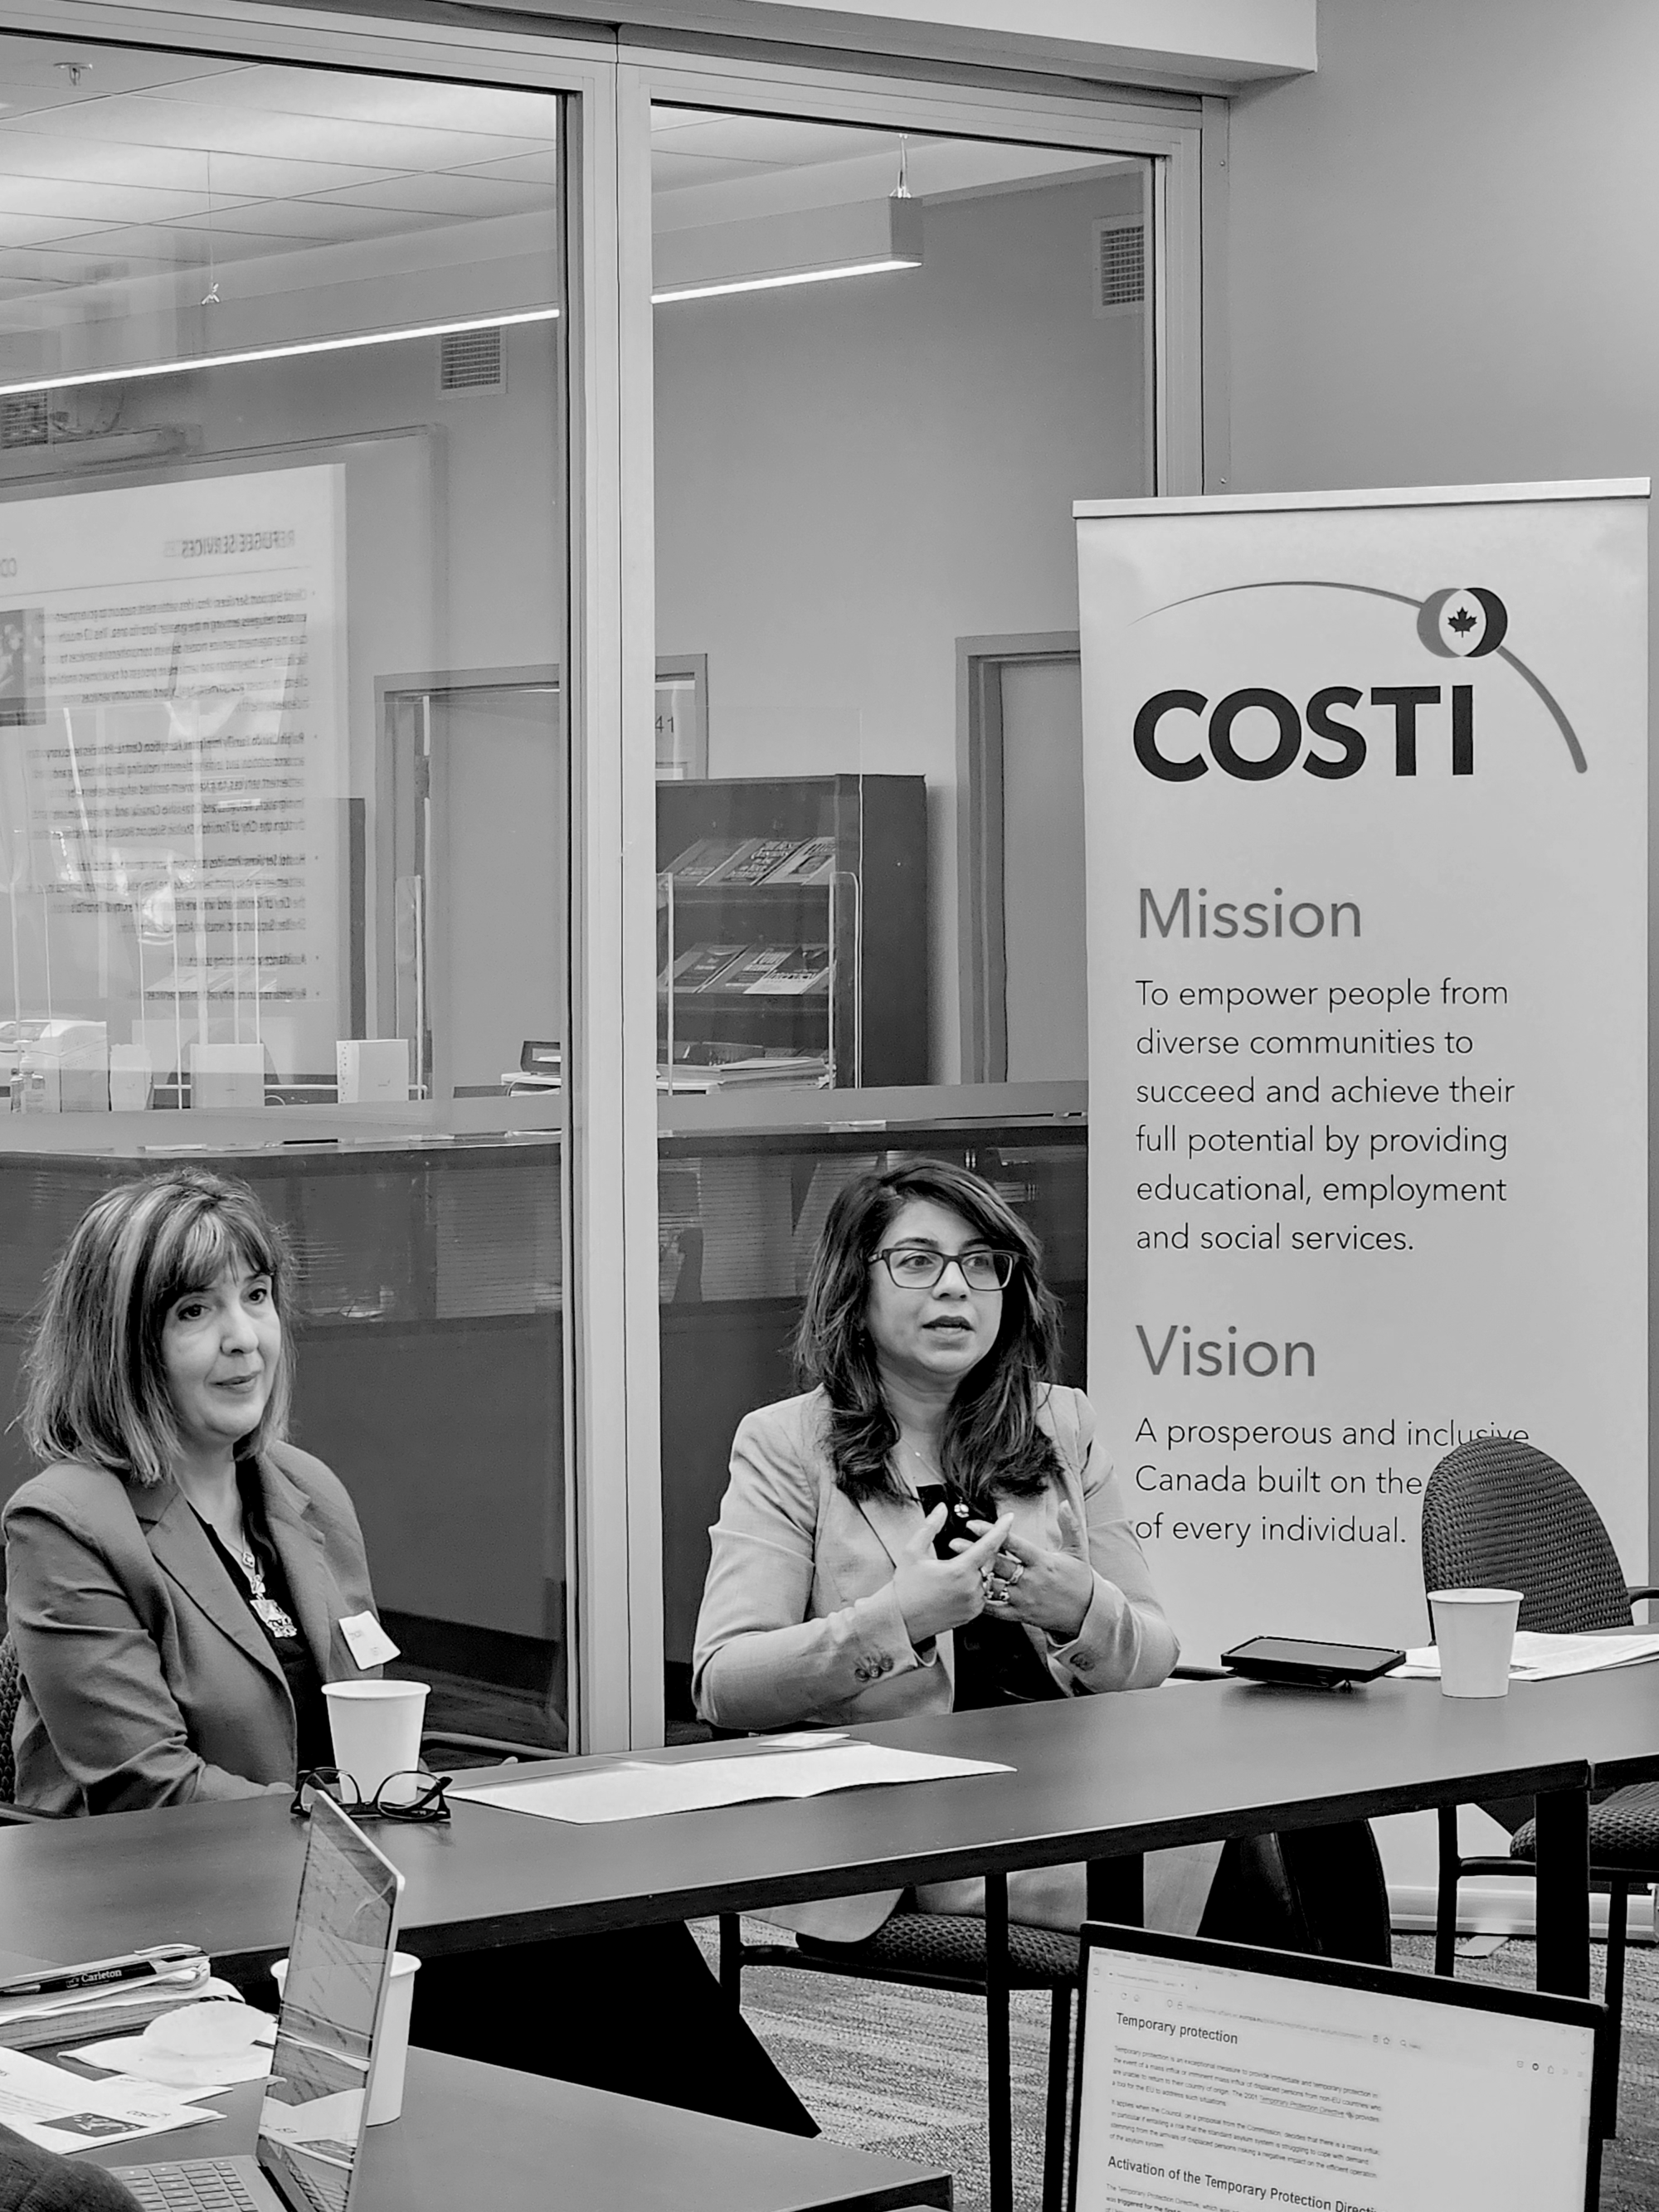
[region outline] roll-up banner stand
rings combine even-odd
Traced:
[[[1632,1581],[1647,1580],[1646,481],[1080,503],[1078,507],[1088,852],[1091,1057],[1089,1383],[1140,1536],[1189,1657],[1206,1659],[1254,1632],[1414,1645],[1429,1640],[1419,1553],[1422,1490],[1445,1451],[1480,1433],[1523,1434],[1565,1464],[1595,1500]]]

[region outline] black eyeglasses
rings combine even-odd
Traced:
[[[939,1284],[948,1266],[956,1264],[967,1287],[975,1291],[1006,1289],[1018,1263],[1015,1254],[988,1247],[974,1248],[951,1255],[925,1245],[900,1244],[878,1250],[871,1256],[870,1265],[882,1261],[896,1287],[927,1291]]]
[[[331,1766],[307,1770],[299,1776],[290,1809],[295,1815],[307,1817],[318,1796],[326,1796],[353,1818],[423,1822],[449,1821],[453,1816],[446,1793],[453,1778],[411,1770],[387,1777],[371,1797],[364,1798],[354,1776]]]

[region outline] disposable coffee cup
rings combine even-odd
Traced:
[[[1452,1698],[1494,1698],[1507,1695],[1514,1642],[1522,1593],[1504,1589],[1473,1588],[1429,1593],[1428,1601],[1440,1662],[1442,1694]]]
[[[417,1957],[398,1950],[392,1955],[380,2030],[375,2041],[368,2093],[368,2124],[371,2125],[395,2120],[400,2116],[411,2016],[414,1976],[421,1963]],[[289,1962],[285,1957],[274,1962],[270,1969],[280,1998],[283,1992]]]
[[[324,1684],[336,1766],[353,1778],[365,1800],[374,1797],[391,1775],[413,1775],[420,1765],[421,1734],[428,1685],[400,1680],[369,1680]],[[420,1784],[412,1780],[401,1785],[390,1802],[410,1802],[420,1794]]]

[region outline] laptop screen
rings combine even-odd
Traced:
[[[1583,2212],[1587,2196],[1593,2063],[1599,2005],[1243,1947],[1094,1925],[1085,1928],[1082,2046],[1074,2122],[1074,2211],[1185,2212],[1188,2207],[1307,2208],[1307,2212],[1467,2212],[1473,2204],[1502,2205],[1506,2212]]]
[[[263,2100],[257,2149],[261,2167],[295,2212],[347,2212],[363,2139],[371,2057],[392,1953],[402,1876],[330,1799],[319,1797],[312,1809],[309,1837],[269,2083]]]

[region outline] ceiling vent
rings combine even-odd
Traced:
[[[9,449],[44,445],[50,440],[51,429],[46,392],[10,396],[0,400],[0,448]]]
[[[1146,299],[1145,228],[1139,216],[1097,222],[1094,227],[1094,313],[1099,317],[1112,316],[1140,308]]]
[[[440,340],[438,387],[440,397],[501,395],[506,392],[505,331],[501,326],[495,326],[445,334]]]

